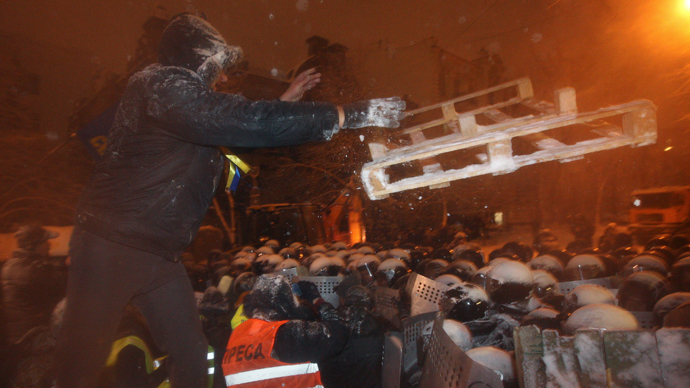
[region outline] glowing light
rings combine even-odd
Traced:
[[[690,10],[690,0],[683,0],[683,8],[687,10]]]
[[[670,146],[668,147],[667,147],[663,150],[665,151],[669,151],[674,147]],[[689,1],[690,1],[690,0],[687,0]]]

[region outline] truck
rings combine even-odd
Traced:
[[[690,186],[665,186],[636,190],[632,192],[632,202],[629,212],[629,222],[628,231],[640,242],[646,242],[656,234],[677,233],[687,228],[690,221]]]

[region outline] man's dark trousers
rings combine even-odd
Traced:
[[[208,349],[199,318],[191,285],[184,266],[179,262],[172,262],[154,254],[111,241],[88,232],[75,228],[70,244],[70,263],[64,323],[59,336],[56,354],[56,377],[59,388],[87,388],[95,385],[109,353],[125,306],[131,301],[140,311],[146,320],[157,347],[170,356],[166,365],[173,388],[201,388],[206,386],[207,367],[206,354]]]

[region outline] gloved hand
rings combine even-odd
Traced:
[[[398,97],[389,98],[366,100],[354,103],[343,105],[343,110],[345,115],[343,128],[361,128],[371,126],[392,128],[396,128],[400,126],[400,121],[405,117],[404,110],[406,106],[405,102]]]
[[[315,283],[307,281],[300,281],[297,283],[301,291],[301,298],[311,302],[321,297],[320,293]]]

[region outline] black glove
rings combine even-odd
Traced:
[[[300,281],[297,283],[301,291],[301,298],[311,302],[321,297],[320,293],[315,283],[307,281]]]
[[[404,110],[407,104],[397,96],[391,98],[375,99],[356,102],[354,103],[343,105],[343,109],[345,116],[343,128],[361,128],[371,126],[392,128],[396,128],[400,126],[400,121],[405,117]]]

